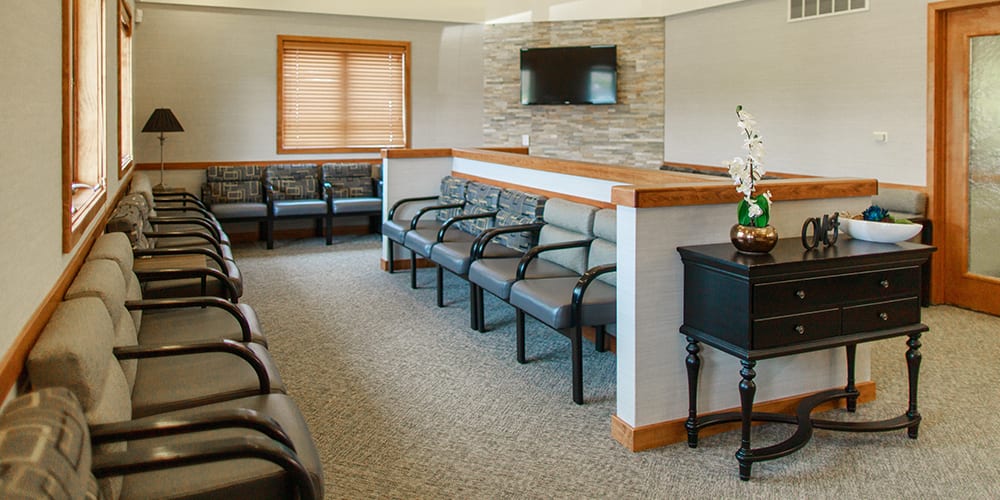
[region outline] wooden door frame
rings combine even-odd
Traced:
[[[947,165],[947,136],[946,117],[948,98],[946,86],[947,70],[947,23],[949,14],[956,11],[993,5],[1000,5],[1000,0],[947,0],[928,4],[928,32],[927,147],[927,168],[928,218],[934,222],[933,243],[938,249],[931,265],[931,301],[938,304],[944,301],[946,235],[949,224],[947,215],[945,194],[948,186]]]

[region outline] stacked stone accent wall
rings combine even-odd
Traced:
[[[530,136],[530,155],[657,169],[662,164],[664,147],[664,20],[660,18],[526,23],[487,25],[484,31],[484,137],[486,145],[521,146],[523,134]],[[520,48],[550,46],[617,45],[618,69],[618,104],[611,105],[520,105]]]

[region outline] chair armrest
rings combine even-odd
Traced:
[[[271,392],[270,381],[265,367],[259,358],[245,345],[238,342],[226,339],[221,339],[217,341],[163,345],[134,345],[114,347],[113,352],[116,358],[120,360],[133,359],[142,359],[206,353],[227,353],[235,355],[245,360],[255,372],[258,378],[260,394],[267,394]]]
[[[294,445],[291,439],[276,420],[255,410],[243,408],[227,408],[223,409],[204,410],[185,418],[175,417],[166,418],[156,415],[137,419],[90,426],[91,443],[95,445],[126,440],[134,440],[233,427],[256,430],[294,450]]]
[[[390,208],[388,212],[388,220],[392,220],[397,209],[403,205],[407,203],[436,200],[439,198],[436,194],[435,196],[414,197],[398,199]]]
[[[538,233],[545,223],[533,223],[529,224],[496,227],[488,229],[479,235],[474,242],[471,251],[471,258],[475,260],[483,257],[483,253],[490,240],[501,234],[519,232],[531,232]]]
[[[415,229],[421,217],[427,213],[435,211],[456,208],[462,208],[464,205],[464,201],[463,203],[459,203],[427,206],[420,209],[418,211],[411,220],[410,230]]]
[[[530,248],[522,257],[518,265],[516,276],[516,280],[520,280],[525,279],[525,273],[530,262],[540,254],[549,251],[573,248],[589,248],[594,239],[587,240],[577,240],[537,246]]]
[[[169,202],[191,203],[201,208],[206,208],[202,201],[198,197],[191,193],[186,192],[162,193],[153,193],[153,198],[154,202],[158,200]]]
[[[186,237],[203,239],[214,248],[219,255],[223,254],[220,242],[210,235],[198,232],[180,231],[160,232],[162,231],[153,231],[151,232],[144,232],[143,234],[148,237],[161,238],[182,238]]]
[[[168,469],[186,466],[237,459],[256,458],[269,461],[283,468],[291,477],[298,490],[298,497],[304,500],[315,500],[317,493],[308,472],[299,460],[295,452],[282,444],[261,436],[246,436],[189,443],[175,444],[145,449],[132,448],[123,452],[94,454],[91,469],[95,476],[101,478],[136,473]],[[295,497],[294,492],[290,492],[289,498]]]
[[[217,297],[187,297],[181,298],[147,299],[125,302],[126,310],[152,310],[214,307],[223,310],[232,315],[240,326],[243,342],[252,342],[252,334],[249,322],[241,310],[233,303]]]
[[[141,249],[133,249],[133,256],[138,257],[164,255],[204,255],[212,260],[218,265],[220,270],[224,272],[227,268],[223,258],[219,254],[204,248],[190,247],[192,248],[163,248]]]
[[[237,288],[228,277],[220,271],[212,268],[204,267],[203,268],[171,269],[163,269],[148,271],[134,271],[137,277],[141,281],[157,281],[188,278],[202,278],[213,277],[218,280],[229,294],[229,300],[234,303],[238,302],[239,294]]]
[[[165,212],[194,212],[202,215],[205,219],[214,220],[214,215],[209,209],[193,206],[189,207],[185,206],[186,207],[156,207],[156,213]]]
[[[444,222],[439,230],[437,237],[437,241],[440,242],[444,241],[445,235],[450,227],[461,220],[471,220],[485,218],[495,218],[498,212],[494,211],[495,212],[486,212],[474,214],[468,214],[458,215],[451,218]]]
[[[589,269],[580,277],[574,288],[572,296],[572,305],[575,310],[582,302],[587,289],[594,280],[601,275],[612,272],[616,272],[617,264],[606,264],[604,265],[596,266]]]
[[[217,241],[221,239],[218,229],[214,224],[203,218],[176,216],[174,217],[149,217],[148,220],[151,224],[164,225],[194,225],[199,226],[207,230]]]

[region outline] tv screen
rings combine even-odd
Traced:
[[[520,60],[521,66],[521,103],[527,105],[576,104],[615,104],[617,100],[617,68],[616,45],[600,46],[537,48],[521,48]]]

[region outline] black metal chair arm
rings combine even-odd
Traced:
[[[481,233],[474,241],[471,251],[471,258],[475,260],[483,257],[483,253],[490,240],[501,234],[520,232],[532,232],[537,234],[544,225],[544,223],[527,224],[495,227],[488,229]]]
[[[532,247],[522,257],[518,265],[516,276],[516,280],[520,280],[525,279],[525,275],[527,268],[531,261],[535,259],[538,255],[547,251],[559,250],[573,248],[589,248],[594,239],[588,239],[586,240],[576,240]]]
[[[218,242],[221,238],[218,228],[211,222],[202,218],[177,216],[179,217],[149,217],[148,219],[151,224],[158,225],[194,225],[199,226],[207,230]]]
[[[436,194],[432,196],[414,197],[404,198],[397,200],[390,208],[388,214],[388,220],[393,220],[394,215],[397,209],[403,205],[408,203],[424,201],[437,200],[438,196]]]
[[[159,201],[170,202],[191,203],[202,208],[206,208],[202,201],[198,197],[193,194],[186,192],[158,193],[153,192],[153,201]],[[160,207],[153,207],[158,210]]]
[[[444,222],[438,232],[437,239],[438,242],[443,242],[446,234],[449,228],[458,222],[464,220],[472,220],[484,218],[495,218],[498,212],[494,211],[495,212],[487,212],[472,214],[464,214],[455,216]]]
[[[150,232],[144,232],[143,234],[148,237],[159,238],[194,238],[203,239],[214,248],[219,255],[223,254],[221,243],[210,235],[201,232],[179,231],[161,232],[163,231],[154,231]]]
[[[123,452],[94,454],[91,469],[95,476],[99,478],[174,468],[236,459],[255,458],[269,461],[283,468],[292,478],[291,483],[297,485],[299,499],[312,500],[317,499],[317,492],[308,472],[299,460],[294,451],[282,444],[262,436],[244,436],[189,443],[185,443],[141,449],[131,448]],[[297,497],[295,492],[289,492],[289,498]]]
[[[578,307],[582,302],[587,289],[593,281],[601,275],[617,271],[617,264],[606,264],[604,265],[596,266],[589,269],[580,277],[574,288],[572,296],[572,301],[573,307]]]
[[[95,445],[126,440],[134,440],[225,428],[239,427],[256,430],[294,450],[294,445],[291,439],[276,420],[255,410],[244,408],[227,408],[223,409],[204,410],[185,418],[175,417],[165,418],[158,415],[154,415],[137,419],[90,426],[91,443]]]
[[[214,214],[208,209],[195,206],[185,206],[181,207],[156,207],[156,211],[158,214],[162,212],[193,212],[202,215],[204,219],[214,220]]]
[[[225,311],[234,317],[240,326],[242,342],[252,342],[252,332],[248,321],[242,311],[233,303],[217,297],[185,297],[181,298],[148,299],[133,301],[125,301],[126,310],[153,310],[214,307]]]
[[[133,257],[139,257],[163,255],[204,255],[212,260],[218,265],[220,270],[226,270],[226,266],[224,258],[219,254],[211,250],[204,248],[199,248],[195,247],[187,248],[180,247],[178,248],[163,248],[141,249],[133,249]]]
[[[136,270],[135,274],[140,281],[156,281],[189,278],[201,278],[214,277],[219,281],[228,293],[230,301],[234,303],[238,302],[239,294],[235,286],[227,276],[218,270],[207,267],[201,268],[185,268],[146,270]]]
[[[134,345],[114,347],[113,352],[116,358],[120,360],[153,358],[206,353],[228,353],[238,356],[243,359],[253,368],[258,378],[260,394],[267,394],[271,392],[270,381],[265,367],[256,354],[245,345],[236,341],[225,339],[215,341],[164,345]]]
[[[419,219],[424,215],[431,212],[455,208],[461,208],[464,206],[464,202],[460,203],[439,205],[434,205],[423,207],[417,212],[411,220],[410,230],[416,229]]]

